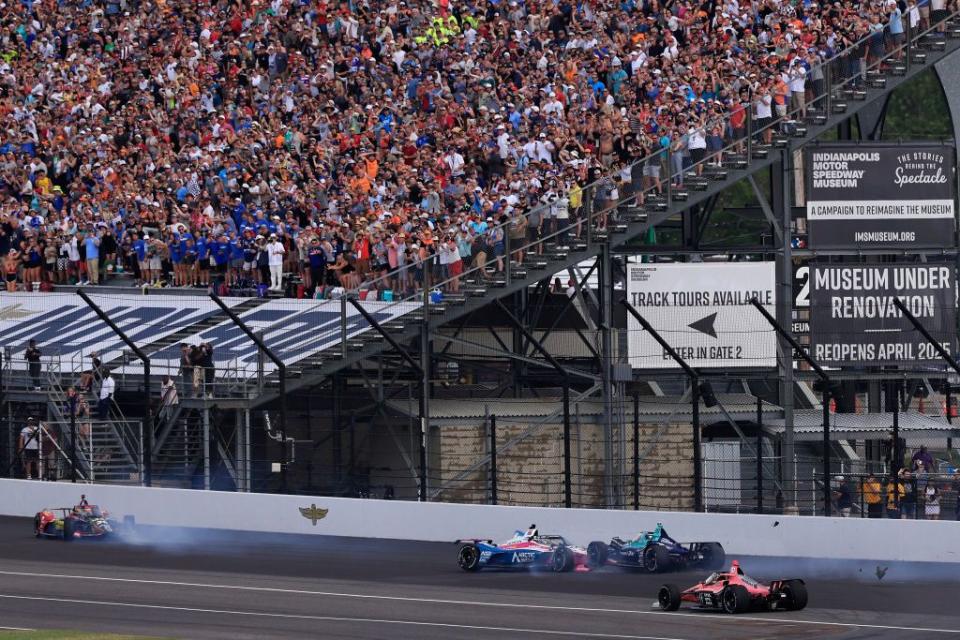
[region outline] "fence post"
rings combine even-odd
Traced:
[[[757,399],[756,416],[757,420],[756,457],[757,489],[757,512],[763,514],[763,456],[762,452],[763,442],[763,418],[762,399],[758,397]]]
[[[640,461],[639,452],[639,392],[635,391],[633,395],[633,494],[633,506],[634,510],[639,510],[639,465]]]
[[[69,398],[70,420],[70,452],[71,474],[71,483],[77,483],[77,453],[76,440],[77,436],[76,421],[77,404],[78,396],[75,395]]]
[[[489,421],[490,453],[490,482],[491,502],[494,506],[498,504],[497,487],[497,448],[496,425],[496,414],[490,416]]]
[[[831,472],[830,467],[830,394],[829,386],[825,384],[825,389],[822,396],[823,434],[823,445],[824,449],[823,458],[823,476],[824,484],[823,489],[824,511],[824,516],[828,517],[831,516],[831,501],[832,497],[830,479]]]
[[[565,378],[563,388],[563,437],[564,459],[564,502],[566,508],[571,508],[572,504],[572,485],[571,462],[570,421],[569,380]]]
[[[862,475],[858,478],[859,486],[859,493],[860,513],[860,517],[863,518],[864,516],[864,479]]]

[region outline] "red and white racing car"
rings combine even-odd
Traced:
[[[666,611],[676,611],[684,601],[693,604],[700,608],[721,610],[727,613],[738,613],[754,609],[781,610],[801,610],[807,605],[807,593],[804,581],[800,579],[776,579],[766,585],[746,575],[741,568],[738,561],[734,560],[729,570],[712,574],[705,580],[683,591],[673,584],[664,584],[658,594],[658,603],[660,608]]]

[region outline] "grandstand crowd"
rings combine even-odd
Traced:
[[[74,282],[97,284],[120,270],[133,274],[138,285],[197,286],[259,282],[280,290],[284,273],[299,276],[308,292],[373,285],[407,294],[431,280],[451,278],[486,260],[503,270],[508,235],[513,248],[559,232],[558,244],[583,232],[584,193],[601,203],[682,182],[684,167],[713,158],[745,138],[750,117],[754,132],[808,106],[824,89],[823,61],[838,58],[829,71],[850,79],[903,42],[905,29],[933,26],[955,8],[944,0],[890,0],[818,2],[773,0],[554,0],[350,0],[346,2],[121,0],[10,0],[0,5],[2,40],[0,44],[0,254],[8,290]]]

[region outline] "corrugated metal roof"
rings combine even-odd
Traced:
[[[562,409],[562,398],[494,398],[490,399],[431,399],[430,404],[430,420],[480,420],[489,415],[495,414],[508,419],[546,417]],[[639,408],[641,417],[662,418],[674,415],[677,420],[690,420],[691,404],[689,400],[682,401],[680,396],[640,396]],[[717,399],[734,419],[752,419],[756,413],[756,398],[745,394],[715,394]],[[603,416],[604,404],[601,400],[590,399],[581,401],[572,405],[571,412],[584,416]],[[714,422],[723,415],[719,407],[705,407],[701,401],[700,412],[706,422]],[[633,401],[630,397],[615,400],[615,411],[632,417]],[[405,415],[411,405],[406,400],[386,402],[392,411]],[[779,415],[780,408],[764,402],[764,415]]]
[[[830,414],[830,432],[838,439],[882,439],[888,436],[893,424],[893,414],[888,412],[865,414]],[[900,413],[898,417],[899,429],[904,438],[912,435],[951,437],[960,434],[960,429],[949,423],[944,417],[927,415],[912,411]],[[794,433],[797,440],[815,440],[823,437],[822,411],[797,411],[794,415]],[[765,419],[765,427],[774,433],[781,434],[785,429],[784,418]]]

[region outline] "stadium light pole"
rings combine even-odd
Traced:
[[[703,511],[703,505],[701,431],[699,411],[700,399],[700,374],[681,358],[673,348],[639,312],[628,300],[624,299],[620,302],[625,308],[660,345],[668,354],[684,371],[691,381],[691,410],[693,434],[694,492],[694,509],[698,512]]]
[[[145,410],[143,425],[143,482],[145,486],[150,487],[152,483],[153,431],[153,419],[151,405],[150,383],[151,379],[150,359],[112,320],[83,290],[79,289],[77,293],[94,312],[133,352],[141,360],[144,369],[143,392],[143,399]],[[74,468],[76,461],[74,457],[73,464]],[[74,433],[71,438],[76,438]]]
[[[798,353],[804,361],[808,363],[820,378],[823,383],[824,389],[822,395],[823,447],[823,471],[824,477],[823,488],[824,516],[831,516],[830,453],[831,440],[830,435],[830,412],[829,405],[831,397],[831,388],[832,382],[829,376],[796,340],[791,333],[782,327],[776,320],[763,306],[755,296],[749,301],[761,314],[780,336],[788,342],[794,351]]]
[[[266,344],[255,332],[248,327],[230,307],[226,305],[220,297],[212,292],[208,295],[221,309],[236,326],[242,330],[267,357],[277,367],[279,379],[280,423],[280,433],[282,445],[281,476],[281,491],[286,492],[287,486],[288,443],[286,429],[287,423],[286,365]]]

